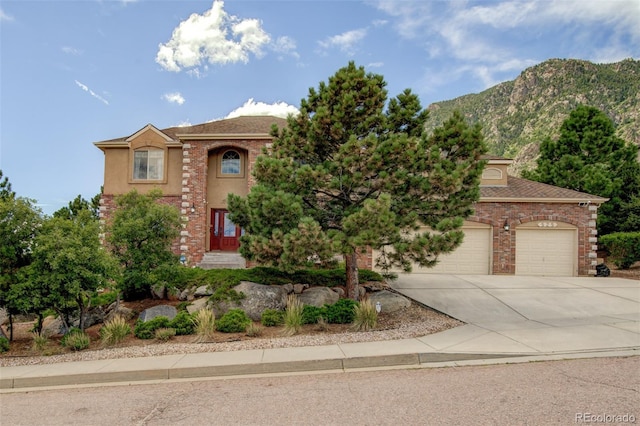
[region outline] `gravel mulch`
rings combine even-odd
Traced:
[[[195,353],[239,351],[244,350],[327,345],[362,342],[394,340],[419,337],[460,326],[462,322],[430,309],[413,303],[411,307],[392,314],[381,314],[376,329],[368,332],[354,332],[346,325],[330,325],[326,330],[319,330],[317,325],[305,326],[300,334],[289,337],[283,336],[279,327],[265,327],[260,337],[249,337],[243,334],[232,334],[216,333],[215,342],[195,343],[195,336],[177,336],[168,342],[144,341],[131,337],[120,347],[102,348],[97,341],[90,349],[78,352],[70,352],[62,347],[56,342],[51,342],[51,355],[44,356],[29,349],[30,342],[27,338],[22,343],[24,349],[20,351],[11,351],[0,356],[0,366],[39,365],[66,362],[154,356]]]

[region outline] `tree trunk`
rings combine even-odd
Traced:
[[[357,263],[357,256],[355,252],[350,254],[345,254],[344,256],[346,267],[346,296],[349,298],[357,301],[359,298],[359,283]]]

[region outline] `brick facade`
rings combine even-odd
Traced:
[[[531,222],[546,221],[567,223],[577,228],[577,248],[578,256],[577,263],[578,275],[594,275],[596,266],[597,234],[596,226],[597,210],[597,205],[581,205],[577,203],[551,203],[485,202],[480,201],[475,207],[475,213],[467,220],[491,225],[493,233],[493,245],[492,268],[493,274],[516,274],[516,234],[518,226]],[[503,228],[506,223],[509,227],[508,232]]]
[[[252,174],[256,159],[271,141],[269,134],[272,123],[282,127],[287,123],[276,117],[241,117],[182,128],[157,129],[150,125],[130,137],[95,143],[105,154],[105,188],[115,188],[115,192],[124,193],[141,185],[137,182],[127,184],[122,176],[127,173],[132,163],[123,168],[123,161],[130,161],[135,144],[144,145],[138,138],[153,138],[154,143],[166,143],[168,161],[165,182],[142,186],[146,188],[158,187],[166,194],[162,201],[179,208],[183,223],[179,239],[174,246],[175,252],[185,256],[187,265],[198,265],[208,249],[207,242],[210,225],[209,214],[214,207],[208,199],[208,187],[217,170],[210,170],[210,157],[228,148],[243,152],[246,163],[244,167],[246,178],[240,183],[242,191],[247,191],[256,183]],[[468,221],[490,225],[492,230],[492,258],[491,274],[516,274],[516,237],[518,227],[538,221],[559,222],[573,227],[577,233],[577,252],[576,271],[578,275],[595,274],[597,242],[596,223],[598,206],[607,199],[508,176],[506,171],[510,160],[496,157],[489,158],[481,189],[480,201],[476,203],[474,215]],[[114,198],[119,194],[106,191],[101,200],[100,212],[103,223],[107,220],[114,208]],[[373,269],[372,249],[368,248],[358,253],[359,268]],[[229,183],[217,183],[225,189]],[[116,181],[120,184],[106,185]]]

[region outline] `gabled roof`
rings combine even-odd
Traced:
[[[180,127],[172,127],[159,130],[167,139],[176,142],[182,139],[209,138],[232,138],[249,137],[266,138],[270,137],[271,128],[274,123],[280,128],[285,127],[287,123],[286,119],[273,116],[242,116],[234,118],[213,121],[197,125]],[[127,144],[128,140],[140,132],[149,128],[157,129],[153,125],[149,124],[133,135],[107,140],[95,142],[94,144],[100,148],[112,146],[121,146]]]
[[[551,203],[582,202],[588,202],[596,204],[602,204],[609,199],[581,192],[511,176],[507,176],[507,186],[480,186],[480,202],[502,202],[506,201],[515,202],[547,202]]]

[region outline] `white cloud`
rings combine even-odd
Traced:
[[[84,84],[76,80],[75,81],[76,85],[86,92],[87,92],[93,97],[104,103],[105,105],[109,105],[109,102],[105,99],[90,89]]]
[[[292,38],[288,36],[282,36],[277,38],[271,47],[273,51],[283,54],[287,54],[292,56],[298,60],[300,56],[296,50],[297,46],[296,41]]]
[[[14,19],[12,16],[8,15],[1,9],[0,10],[0,21],[13,21]]]
[[[64,53],[72,55],[81,55],[82,53],[82,51],[76,48],[68,46],[64,46],[61,48]]]
[[[162,98],[168,102],[171,103],[175,103],[179,105],[180,105],[184,104],[185,100],[183,96],[178,92],[173,92],[175,93],[168,93],[163,95]]]
[[[336,48],[350,55],[354,53],[356,45],[366,36],[367,30],[363,28],[344,32],[344,33],[329,37],[324,40],[318,42],[323,52],[332,48]]]
[[[367,64],[367,68],[380,68],[384,66],[384,62],[374,62]]]
[[[217,0],[213,2],[212,8],[201,15],[194,13],[187,19],[181,22],[173,31],[171,39],[165,44],[160,44],[155,61],[168,71],[178,72],[185,68],[193,68],[202,66],[203,62],[213,64],[224,64],[240,62],[248,63],[250,53],[258,57],[263,56],[262,47],[270,42],[270,36],[261,27],[261,22],[256,19],[242,19],[224,12],[224,2]]]
[[[283,102],[278,102],[271,104],[267,104],[263,102],[255,102],[253,98],[250,98],[240,107],[230,112],[225,118],[232,118],[242,116],[259,116],[270,115],[285,118],[290,114],[296,115],[300,112],[296,107]]]
[[[556,36],[558,43],[564,43],[562,57],[575,57],[600,62],[612,62],[628,57],[637,57],[638,51],[629,46],[640,45],[640,0],[601,1],[597,0],[564,0],[551,2],[547,0],[514,0],[483,2],[456,1],[442,2],[402,1],[382,0],[375,3],[375,7],[390,17],[391,25],[401,37],[422,44],[431,59],[444,61],[435,75],[425,75],[424,81],[432,85],[440,83],[449,85],[457,79],[472,77],[485,87],[513,78],[513,71],[518,71],[548,58],[544,56],[542,44]]]

